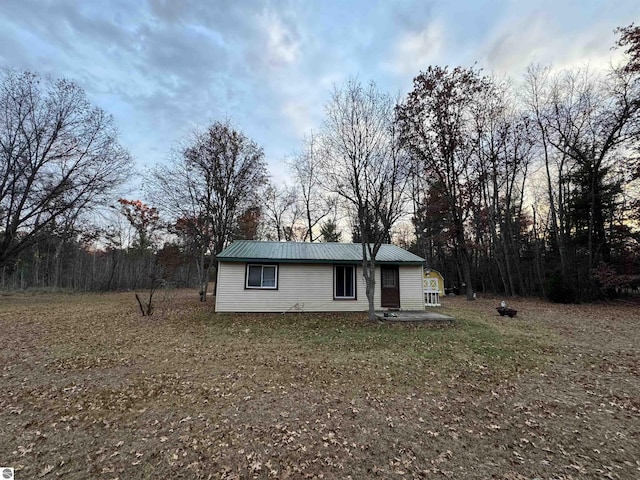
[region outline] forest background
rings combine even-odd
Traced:
[[[582,302],[636,290],[640,284],[638,161],[640,133],[640,28],[632,25],[617,30],[618,42],[613,47],[624,51],[624,61],[605,70],[529,67],[522,79],[488,77],[480,68],[430,66],[414,78],[412,92],[397,97],[355,77],[334,88],[320,130],[308,134],[298,151],[286,160],[291,175],[285,183],[270,177],[262,148],[229,119],[216,120],[176,142],[166,161],[141,173],[133,172],[131,155],[120,145],[113,117],[90,103],[81,87],[71,81],[50,79],[33,72],[3,71],[0,82],[0,289],[67,289],[77,291],[138,289],[160,284],[205,289],[215,274],[216,254],[235,239],[286,241],[352,241],[375,245],[391,241],[426,258],[426,267],[441,271],[448,286],[472,297],[474,292],[544,296],[559,302]],[[144,178],[140,198],[128,198],[121,193],[131,178]]]

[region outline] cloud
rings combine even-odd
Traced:
[[[504,75],[520,76],[529,64],[551,65],[555,68],[569,68],[589,66],[595,69],[606,69],[619,52],[612,52],[611,48],[614,44],[616,37],[613,31],[616,26],[624,25],[631,4],[618,3],[628,8],[612,9],[607,2],[573,2],[561,3],[545,0],[539,4],[523,6],[520,2],[513,2],[505,9],[501,18],[492,31],[488,33],[476,51],[477,59],[485,69]],[[640,14],[640,6],[634,9]]]
[[[293,98],[285,101],[282,107],[282,112],[285,118],[289,120],[290,124],[294,126],[294,131],[298,136],[302,137],[318,126],[317,125],[313,117],[310,104],[302,99]]]
[[[416,2],[408,0],[395,0],[391,6],[391,23],[394,29],[401,31],[405,31],[418,32],[423,30],[425,26],[425,21],[434,17],[435,7],[434,2],[424,1]],[[386,18],[389,14],[386,11],[382,13]]]
[[[300,48],[298,35],[295,29],[285,24],[280,16],[272,11],[266,10],[261,17],[260,22],[266,37],[266,49],[264,57],[268,67],[273,68],[277,68],[291,65],[296,63],[300,56]]]
[[[0,17],[0,67],[27,69],[75,80],[85,89],[91,101],[113,114],[122,131],[121,140],[143,164],[164,160],[163,153],[195,125],[227,118],[263,146],[274,170],[280,171],[279,160],[300,148],[300,138],[321,126],[325,107],[334,86],[355,75],[363,82],[372,80],[392,94],[409,87],[412,78],[430,64],[478,64],[485,69],[514,74],[533,61],[564,66],[588,61],[599,66],[607,63],[614,40],[612,29],[640,16],[640,4],[635,0],[618,0],[613,4],[591,0],[543,0],[527,3],[517,0],[494,0],[490,2],[440,2],[419,0],[318,2],[299,0],[147,0],[143,2],[112,0],[101,2],[4,0]]]
[[[537,58],[544,56],[543,51],[549,43],[548,20],[542,15],[529,15],[509,24],[509,29],[502,31],[481,50],[482,63],[485,68],[502,74],[524,68]]]
[[[419,71],[423,70],[429,65],[437,62],[442,53],[445,42],[444,28],[440,23],[433,21],[427,27],[419,31],[402,34],[397,40],[389,61],[385,62],[384,66],[396,74],[401,76],[416,75]]]

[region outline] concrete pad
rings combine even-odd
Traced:
[[[421,322],[437,324],[451,324],[454,322],[454,318],[450,316],[430,311],[394,311],[390,312],[376,312],[377,318],[384,321],[397,322]]]

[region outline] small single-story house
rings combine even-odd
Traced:
[[[300,311],[368,311],[368,303],[362,271],[362,244],[283,242],[270,242],[241,240],[234,242],[217,256],[218,264],[216,294],[216,312],[277,312]],[[424,310],[423,277],[423,259],[395,245],[386,244],[381,246],[376,259],[376,276],[375,309]]]

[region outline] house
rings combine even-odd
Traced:
[[[440,297],[444,295],[444,278],[438,271],[431,269],[424,269],[424,286],[425,306],[440,306]]]
[[[277,312],[300,311],[368,311],[368,302],[362,270],[362,244],[242,241],[233,243],[216,257],[218,261],[216,303],[216,312]],[[375,309],[424,310],[422,258],[394,245],[386,244],[381,246],[376,259],[376,276]]]

